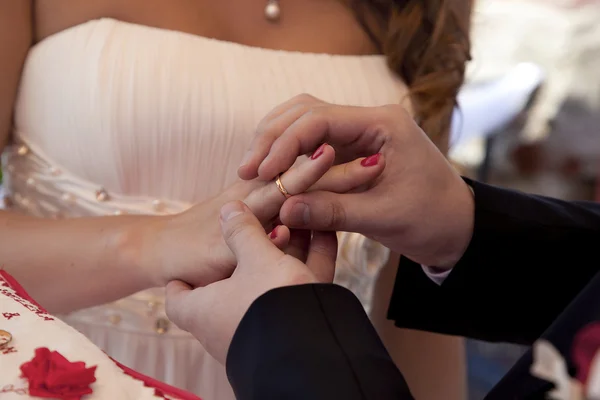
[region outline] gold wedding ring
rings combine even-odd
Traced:
[[[4,330],[0,330],[0,349],[9,344],[12,340],[12,336],[9,332]]]
[[[291,196],[287,190],[286,190],[281,181],[281,174],[279,174],[276,179],[275,182],[276,185],[279,191],[287,198],[291,197]]]

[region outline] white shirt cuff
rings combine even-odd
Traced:
[[[452,269],[447,270],[443,271],[440,271],[427,266],[421,265],[424,272],[428,277],[430,279],[435,283],[439,285],[441,285],[449,275],[451,273]]]

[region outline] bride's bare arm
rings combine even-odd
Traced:
[[[132,216],[123,216],[53,220],[20,215],[9,212],[0,212],[0,267],[12,274],[33,297],[52,312],[66,312],[118,299],[143,289],[153,286],[152,275],[141,266],[135,251],[140,248],[134,241],[139,237],[136,232],[154,217]]]

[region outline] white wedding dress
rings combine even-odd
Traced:
[[[101,19],[78,25],[47,38],[32,48],[25,65],[15,111],[14,144],[3,155],[6,190],[12,198],[13,208],[31,215],[55,218],[110,215],[125,213],[158,214],[177,213],[220,192],[236,180],[236,169],[260,119],[275,106],[298,94],[309,93],[328,102],[352,105],[372,106],[401,102],[406,96],[406,86],[388,70],[384,56],[337,56],[262,49],[109,19]],[[71,313],[63,319],[82,332],[115,359],[143,373],[194,392],[209,400],[233,399],[223,367],[218,365],[189,334],[178,329],[165,318],[163,289],[152,289],[112,303]],[[357,234],[343,234],[337,281],[355,290],[369,311],[374,283],[389,255],[381,246]]]

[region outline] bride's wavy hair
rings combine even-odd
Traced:
[[[447,151],[451,120],[458,92],[463,83],[466,62],[470,59],[470,48],[469,31],[472,0],[349,0],[358,20],[382,53],[386,55],[389,67],[403,79],[408,87],[416,121],[443,152]]]

